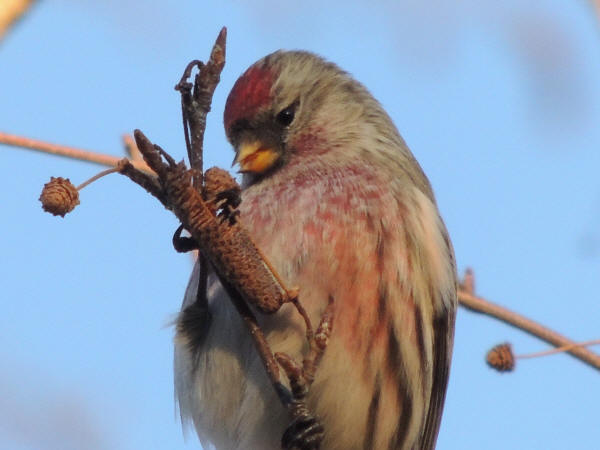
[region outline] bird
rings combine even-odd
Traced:
[[[311,52],[278,50],[254,63],[236,80],[224,107],[224,128],[243,177],[239,219],[260,250],[288,286],[298,286],[300,300],[312,322],[317,324],[331,297],[335,300],[333,308],[334,324],[328,344],[305,402],[323,426],[322,450],[381,449],[435,449],[446,394],[452,353],[457,297],[457,275],[453,248],[435,199],[431,184],[387,113],[365,87],[333,63]],[[229,450],[269,450],[282,448],[281,437],[289,423],[288,413],[278,400],[249,334],[216,274],[209,268],[205,302],[197,296],[201,267],[196,263],[176,322],[174,371],[176,398],[183,421],[193,423],[202,444]],[[301,361],[307,349],[303,320],[290,304],[273,314],[256,314],[272,351],[285,353]]]

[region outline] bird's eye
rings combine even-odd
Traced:
[[[284,109],[277,114],[276,119],[278,123],[285,127],[289,126],[292,122],[294,120],[297,103],[295,102]]]

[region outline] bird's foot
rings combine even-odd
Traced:
[[[223,222],[228,221],[232,226],[237,222],[240,212],[237,208],[241,201],[239,187],[222,191],[217,194],[214,199],[215,204],[218,205],[218,216]]]
[[[240,212],[237,209],[241,202],[241,189],[239,185],[231,175],[227,171],[214,167],[207,170],[204,174],[204,181],[203,194],[206,199],[212,206],[213,212],[218,213],[218,216],[224,221],[229,221],[231,225],[236,223]]]
[[[333,312],[334,300],[330,295],[328,304],[324,311],[316,333],[309,340],[309,351],[301,365],[288,355],[284,353],[276,353],[274,356],[287,375],[292,393],[292,400],[289,405],[292,422],[285,432],[282,439],[282,446],[284,450],[318,450],[324,434],[324,429],[318,418],[310,413],[306,405],[305,400],[313,381],[317,370],[328,343],[333,326]]]
[[[318,450],[324,435],[324,428],[317,417],[311,414],[308,410],[304,401],[293,400],[291,407],[294,411],[294,418],[291,423],[285,431],[282,438],[282,448],[285,450]]]

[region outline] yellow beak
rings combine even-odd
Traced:
[[[241,172],[260,173],[264,172],[273,166],[279,157],[279,153],[271,148],[264,147],[260,141],[254,141],[256,142],[244,143],[241,144],[235,160],[240,166]]]

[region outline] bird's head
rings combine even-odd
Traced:
[[[337,66],[310,52],[280,50],[265,57],[254,64],[237,80],[228,97],[224,113],[224,123],[226,134],[236,153],[235,162],[239,164],[246,186],[264,178],[287,166],[287,173],[314,169],[315,165],[341,168],[367,164],[391,179],[407,179],[433,200],[431,186],[388,115],[365,87]]]
[[[227,99],[224,115],[225,132],[236,153],[235,162],[239,164],[241,172],[248,174],[254,179],[259,179],[301,158],[313,158],[346,147],[351,143],[355,146],[370,134],[366,131],[375,116],[393,134],[399,137],[386,114],[365,88],[336,66],[311,53],[299,51],[278,51],[263,58],[250,67],[237,81]],[[334,156],[339,160],[342,154]]]

